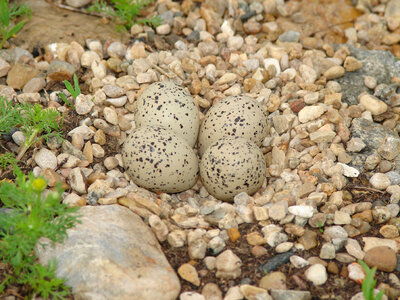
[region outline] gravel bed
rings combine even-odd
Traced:
[[[385,291],[384,299],[397,299],[400,295],[399,233],[400,227],[400,142],[399,133],[400,93],[398,86],[400,79],[400,1],[356,1],[355,8],[345,1],[330,2],[282,0],[247,1],[241,0],[191,0],[177,1],[159,1],[148,13],[154,9],[165,21],[155,29],[138,24],[131,28],[131,43],[124,44],[117,40],[88,39],[85,44],[57,42],[32,53],[17,46],[0,51],[0,95],[14,101],[36,103],[58,110],[64,117],[64,143],[52,140],[29,151],[23,158],[22,169],[46,177],[51,188],[61,181],[66,189],[62,200],[69,205],[84,207],[99,228],[104,225],[105,244],[116,249],[125,248],[125,235],[118,242],[107,235],[118,226],[98,211],[99,218],[90,207],[109,209],[118,216],[121,205],[140,217],[151,231],[130,236],[138,250],[147,243],[162,251],[169,262],[165,267],[177,280],[176,286],[159,294],[157,278],[164,276],[155,262],[148,275],[151,279],[143,290],[154,288],[154,293],[140,291],[140,283],[112,286],[113,296],[107,290],[106,277],[138,272],[138,266],[128,270],[103,268],[86,270],[99,283],[83,287],[68,278],[76,299],[89,299],[93,290],[106,299],[134,299],[125,289],[132,288],[140,299],[218,300],[255,299],[363,299],[360,293],[365,273],[357,262],[359,258],[377,269],[377,288]],[[137,101],[150,84],[167,80],[183,88],[193,98],[201,123],[211,108],[228,97],[246,96],[255,100],[266,115],[267,130],[258,146],[266,163],[266,174],[258,190],[250,195],[243,191],[224,202],[212,196],[199,177],[192,188],[179,193],[151,192],[135,184],[123,164],[122,148],[129,135],[138,128],[136,110]],[[0,139],[1,150],[17,152],[24,137],[16,130],[9,139]],[[79,77],[82,94],[74,100],[64,88],[62,80],[70,80],[75,72]],[[73,109],[57,96],[61,90],[74,105]],[[239,166],[237,170],[250,178],[252,174]],[[2,172],[0,179],[13,177],[10,172]],[[347,9],[348,13],[333,14],[335,10]],[[201,159],[196,143],[193,152]],[[146,266],[153,257],[138,263]],[[121,212],[121,222],[130,217]],[[93,252],[88,260],[95,259],[97,254]],[[7,299],[16,299],[10,292]],[[40,259],[47,260],[47,252]]]

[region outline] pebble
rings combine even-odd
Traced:
[[[216,276],[217,278],[234,279],[238,278],[241,274],[241,268],[242,262],[238,256],[234,254],[231,250],[225,250],[225,251],[218,255],[216,259],[216,270],[217,268]]]
[[[310,291],[290,290],[271,290],[271,295],[274,300],[289,300],[287,299],[294,300],[310,300],[312,299]]]
[[[366,275],[361,265],[357,263],[352,263],[348,265],[348,275],[349,279],[350,279],[358,283],[358,284],[362,284],[362,283],[364,280]]]
[[[197,271],[195,267],[188,263],[185,263],[179,267],[177,271],[180,277],[185,280],[195,285],[195,286],[199,286],[200,284],[200,280]]]
[[[246,284],[242,284],[240,287],[240,291],[243,295],[245,299],[256,299],[269,300],[273,300],[266,290],[262,288],[260,288],[250,285]]]
[[[297,43],[299,41],[300,33],[295,31],[289,30],[280,35],[278,39],[281,42],[288,42]]]
[[[12,136],[11,136],[15,144],[19,145],[17,146],[21,146],[25,143],[26,139],[26,138],[25,134],[21,131],[17,131],[13,133]]]
[[[24,85],[23,89],[23,93],[36,93],[41,91],[46,85],[45,79],[41,77],[36,77],[31,79]]]
[[[107,98],[104,102],[114,106],[115,107],[122,107],[126,104],[128,100],[127,96],[122,96],[118,98]]]
[[[379,246],[369,249],[366,253],[364,257],[364,261],[368,266],[372,267],[376,266],[378,270],[386,272],[392,272],[395,268],[397,263],[396,252],[392,248],[385,246]]]
[[[298,216],[304,218],[310,218],[312,217],[314,212],[314,208],[311,206],[296,205],[288,208],[289,213],[294,214],[292,215]]]
[[[39,75],[39,70],[36,69],[28,65],[20,64],[21,63],[17,63],[8,71],[7,76],[7,85],[15,89],[23,89],[23,88],[27,82],[36,77]]]
[[[11,68],[10,64],[5,60],[1,58],[0,59],[0,77],[2,77],[6,76],[9,71]]]
[[[289,251],[284,253],[276,255],[269,259],[267,263],[262,266],[261,266],[258,268],[262,270],[261,271],[269,273],[270,272],[276,270],[279,266],[288,262],[290,258],[294,253],[294,251]]]
[[[383,239],[375,237],[363,237],[362,239],[364,243],[364,246],[363,251],[366,252],[373,248],[380,246],[385,246],[389,247],[393,250],[397,252],[398,248],[395,240],[385,239]]]
[[[47,169],[55,170],[57,167],[57,158],[55,154],[51,151],[45,148],[43,148],[37,152],[34,159],[37,165],[43,169],[49,168]]]
[[[363,252],[360,245],[357,240],[349,238],[347,241],[346,245],[345,247],[348,253],[358,259],[363,259],[365,255],[365,254],[364,250]]]
[[[168,35],[171,31],[171,26],[168,24],[164,24],[156,27],[156,32],[161,35]]]
[[[105,107],[103,111],[104,117],[106,121],[114,125],[118,125],[119,120],[118,117],[117,113],[116,113],[115,109],[114,109],[110,107]]]
[[[70,207],[76,207],[85,206],[86,204],[86,202],[84,198],[80,196],[75,193],[70,193],[72,194],[68,194],[63,200],[62,203],[63,203]]]
[[[94,106],[94,104],[90,95],[87,95],[79,94],[75,100],[75,110],[79,115],[83,115],[87,114],[91,111]]]
[[[371,112],[374,115],[379,115],[386,112],[388,108],[386,103],[380,100],[374,96],[369,94],[363,94],[359,99],[359,103],[363,105],[367,111]]]
[[[322,285],[327,281],[328,277],[325,266],[321,264],[314,264],[307,269],[304,274],[305,274],[306,279],[311,282],[315,285],[318,286],[318,285]]]
[[[285,290],[287,289],[286,284],[286,275],[281,272],[272,272],[262,277],[259,283],[259,287],[268,290],[274,289]]]
[[[336,255],[335,247],[333,244],[329,243],[324,243],[326,244],[323,244],[320,251],[320,255],[319,255],[321,259],[334,259]]]
[[[202,290],[202,294],[205,298],[205,300],[221,300],[223,299],[221,290],[219,288],[217,284],[213,283],[210,282],[210,283],[205,284]]]
[[[179,299],[182,300],[206,300],[206,298],[202,295],[198,293],[191,291],[187,291],[189,292],[184,292],[180,294]]]
[[[321,106],[317,105],[319,106],[307,106],[300,110],[298,114],[299,121],[302,123],[306,123],[310,121],[314,120],[320,117],[325,111],[325,109]]]
[[[244,43],[244,39],[240,36],[232,36],[228,38],[227,45],[230,49],[234,50],[238,50],[242,47]]]
[[[341,66],[333,66],[324,72],[324,75],[328,81],[329,80],[336,79],[343,76],[345,72],[345,69]]]
[[[296,255],[292,255],[290,258],[290,262],[292,263],[295,268],[302,268],[308,266],[310,263],[308,261],[301,257]]]

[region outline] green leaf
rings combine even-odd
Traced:
[[[0,26],[3,27],[8,27],[10,22],[8,21],[10,21],[9,17],[8,0],[0,0],[0,22],[1,22]]]
[[[8,33],[7,39],[10,38],[20,31],[24,25],[26,21],[22,21],[20,22],[11,29]]]
[[[71,95],[75,98],[76,98],[76,94],[74,89],[70,82],[66,80],[64,80],[64,83],[66,88]]]
[[[34,293],[44,298],[63,299],[70,293],[69,289],[64,285],[64,281],[55,277],[55,260],[47,266],[38,264],[35,249],[41,237],[45,237],[54,242],[61,242],[67,235],[67,230],[75,226],[79,221],[77,213],[78,208],[71,208],[61,203],[61,195],[63,191],[58,183],[57,188],[45,194],[35,188],[35,183],[38,179],[30,173],[27,179],[20,169],[16,168],[15,173],[17,177],[14,183],[5,182],[0,185],[0,198],[3,208],[8,209],[6,213],[0,214],[0,258],[11,266],[10,274],[5,274],[5,279],[0,286],[0,289],[5,289],[10,284],[26,285],[28,293],[27,297],[31,298]]]
[[[80,87],[79,84],[78,78],[75,73],[73,76],[75,91],[76,95],[75,99],[78,95],[82,94],[81,93]]]
[[[384,292],[385,291],[381,291],[375,296],[375,300],[381,300],[382,296],[383,298]]]

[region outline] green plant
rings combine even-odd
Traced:
[[[111,0],[113,7],[108,6],[104,0],[96,0],[92,6],[87,9],[93,12],[99,13],[103,13],[107,17],[109,17],[121,24],[117,26],[117,29],[122,30],[130,30],[133,24],[143,24],[155,27],[161,24],[162,20],[159,16],[153,16],[150,18],[137,19],[140,15],[141,10],[154,2],[154,0]]]
[[[78,78],[75,73],[73,78],[74,82],[74,87],[68,80],[64,80],[64,83],[65,87],[67,90],[75,100],[81,93],[81,88],[79,87],[79,83]],[[75,109],[75,107],[67,98],[63,93],[59,93],[58,95],[61,99],[63,101],[69,106],[74,109]]]
[[[62,119],[58,111],[51,109],[43,109],[40,105],[36,103],[33,105],[29,103],[14,104],[10,101],[8,101],[4,98],[0,97],[0,119],[3,119],[0,123],[0,134],[6,134],[14,127],[18,126],[20,130],[26,135],[26,141],[21,147],[17,156],[16,159],[20,160],[27,150],[35,143],[43,139],[47,140],[51,137],[56,137],[62,139],[59,131],[62,125]],[[4,120],[5,116],[8,120]]]
[[[30,16],[30,9],[24,4],[18,4],[15,2],[12,7],[9,7],[8,0],[0,0],[0,34],[1,36],[0,49],[3,47],[5,42],[14,35],[20,31],[26,22],[26,20],[21,21],[15,25],[13,23],[13,19],[23,16]]]
[[[324,231],[324,229],[322,227],[322,222],[320,221],[319,220],[318,225],[319,230],[322,234]]]
[[[14,109],[13,102],[8,100],[4,97],[0,96],[0,135],[6,134],[8,133],[14,128],[21,124],[22,121],[22,117],[16,109]]]
[[[374,289],[376,285],[376,280],[374,280],[374,276],[376,271],[376,267],[373,267],[371,270],[366,263],[360,260],[358,260],[358,262],[363,268],[366,274],[366,276],[362,284],[362,290],[365,300],[379,300],[383,297],[384,291],[380,291],[375,297],[374,293]]]
[[[10,165],[14,167],[15,166],[17,165],[18,161],[15,157],[13,153],[9,152],[4,152],[6,153],[0,154],[0,168],[4,170]]]
[[[38,240],[45,237],[54,243],[62,242],[67,235],[67,229],[74,227],[79,221],[77,213],[78,208],[72,208],[60,203],[62,190],[59,184],[55,190],[44,193],[48,183],[42,178],[35,178],[31,172],[27,179],[20,169],[15,168],[14,172],[16,176],[15,183],[2,182],[0,186],[0,197],[3,207],[0,216],[0,259],[10,267],[0,287],[0,293],[10,284],[21,284],[26,286],[30,297],[34,294],[44,298],[63,299],[70,293],[69,288],[64,285],[64,281],[55,277],[55,260],[47,266],[39,265],[34,249],[39,245],[46,246]]]

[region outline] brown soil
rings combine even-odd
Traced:
[[[25,25],[17,37],[12,40],[12,44],[25,48],[31,52],[34,48],[42,47],[50,43],[61,42],[68,43],[75,41],[84,46],[86,39],[98,39],[102,41],[109,39],[115,39],[127,44],[129,40],[129,33],[119,33],[115,31],[115,27],[113,23],[105,24],[104,20],[100,18],[51,6],[46,0],[24,0],[24,3],[31,8],[32,13],[32,17]]]

